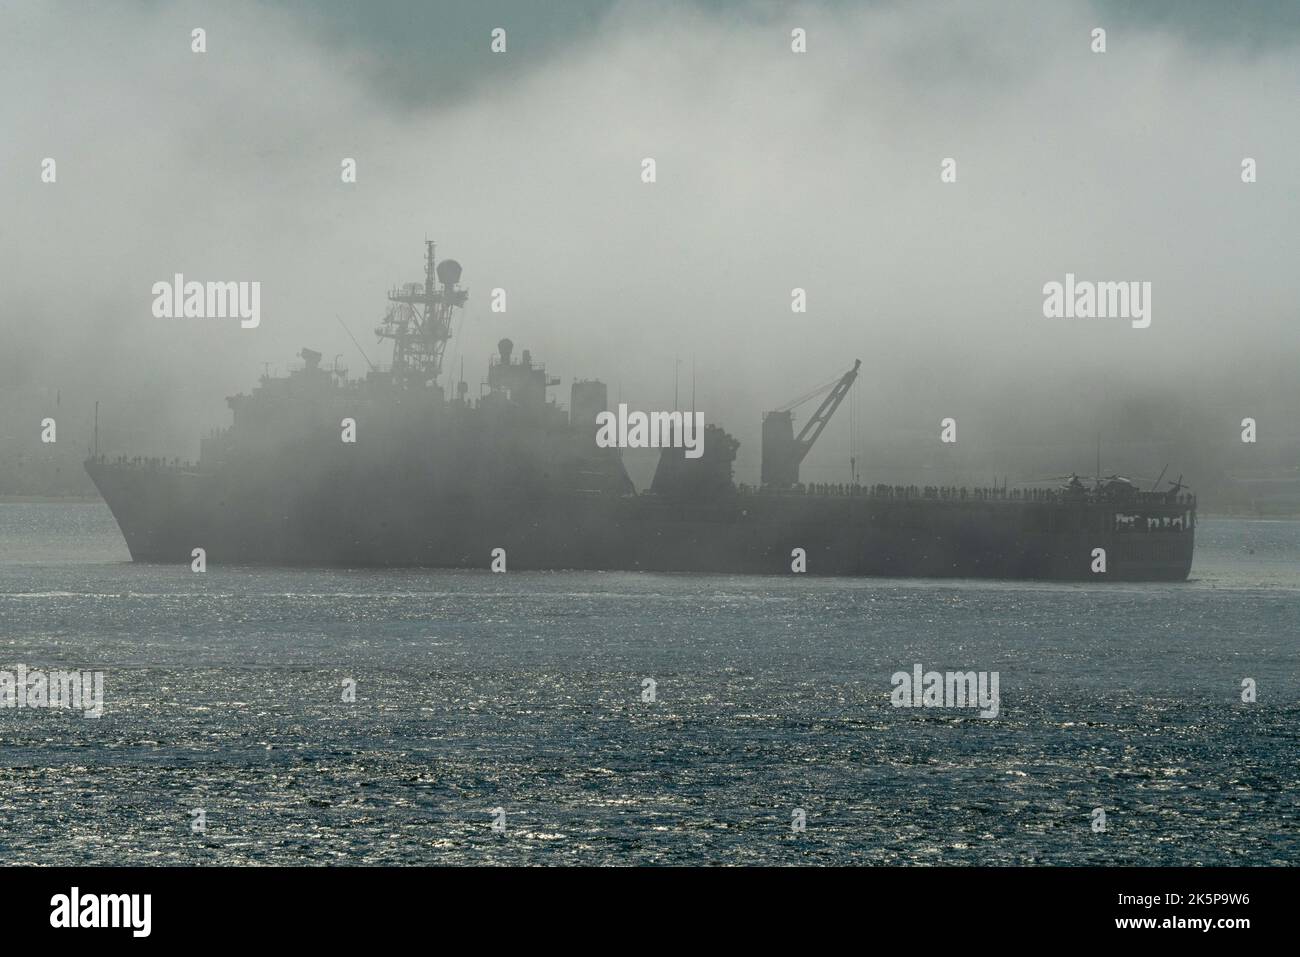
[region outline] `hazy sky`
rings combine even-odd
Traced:
[[[352,3],[8,3],[0,13],[0,388],[8,397],[59,390],[73,409],[100,398],[138,449],[194,454],[200,427],[225,424],[224,396],[251,388],[266,361],[285,369],[304,344],[364,370],[334,315],[343,316],[372,357],[388,286],[419,277],[425,235],[464,265],[471,306],[448,355],[476,390],[496,341],[507,335],[564,379],[598,377],[634,406],[671,403],[675,356],[696,367],[698,408],[742,439],[740,479],[756,479],[759,416],[863,359],[858,418],[868,441],[931,441],[944,414],[991,436],[1012,409],[1028,434],[1058,426],[1068,444],[1091,435],[1124,396],[1163,396],[1171,415],[1192,406],[1226,428],[1257,408],[1294,409],[1300,291],[1296,236],[1300,215],[1300,3],[1158,3],[889,3]],[[179,272],[190,278],[262,282],[262,326],[153,319],[150,286]],[[1069,272],[1088,279],[1152,282],[1152,326],[1140,331],[1119,320],[1044,320],[1042,285]],[[818,454],[843,458],[848,426],[837,419]],[[490,313],[488,291],[507,288],[509,312]],[[809,312],[791,314],[790,289],[807,288]],[[507,29],[508,53],[489,52],[489,30]],[[340,183],[341,158],[357,159],[358,183]],[[208,53],[190,53],[190,30],[206,28]],[[807,29],[808,53],[790,52],[791,28]],[[659,182],[640,182],[641,158],[655,157]],[[58,160],[57,184],[40,182],[42,158]],[[1258,160],[1258,183],[1241,183],[1242,158]],[[942,158],[957,159],[958,182],[940,183]],[[1093,27],[1107,29],[1107,53],[1089,50]],[[1277,435],[1300,431],[1274,411]]]

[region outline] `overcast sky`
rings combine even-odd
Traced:
[[[671,404],[674,358],[696,369],[698,408],[742,440],[742,479],[756,479],[759,416],[863,359],[858,421],[868,442],[936,434],[940,416],[967,417],[974,437],[1013,407],[1030,433],[1058,422],[1085,451],[1115,397],[1161,395],[1170,411],[1192,405],[1225,429],[1256,408],[1292,409],[1300,338],[1296,229],[1300,219],[1300,3],[1118,3],[677,3],[328,3],[6,3],[0,14],[0,389],[10,396],[58,389],[70,404],[100,400],[134,421],[138,441],[181,442],[177,454],[193,454],[201,427],[225,424],[224,396],[251,388],[266,362],[284,369],[304,344],[365,368],[334,316],[343,316],[373,358],[383,354],[372,334],[390,284],[420,278],[423,238],[462,262],[472,301],[449,357],[476,389],[497,340],[507,335],[564,379],[602,377],[623,400],[647,409]],[[262,326],[153,319],[150,287],[178,272],[197,279],[261,281]],[[1152,282],[1152,325],[1140,331],[1120,320],[1045,320],[1041,287],[1069,272],[1088,279]],[[487,310],[490,289],[508,289],[507,314]],[[808,313],[790,313],[790,289],[807,288]],[[491,28],[507,29],[508,53],[489,52]],[[358,183],[340,183],[341,158],[357,159]],[[808,53],[790,52],[791,28],[807,30]],[[190,30],[206,28],[208,53],[191,53]],[[42,158],[57,159],[58,183],[40,182]],[[958,182],[940,183],[942,158],[957,159]],[[658,183],[640,182],[642,158],[656,158]],[[1242,158],[1257,159],[1258,183],[1241,183]],[[1107,29],[1107,53],[1090,51],[1092,28]],[[847,424],[824,439],[842,459]]]

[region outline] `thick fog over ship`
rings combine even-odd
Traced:
[[[653,410],[693,406],[740,440],[736,481],[757,483],[761,416],[863,361],[855,390],[803,465],[805,481],[848,482],[851,426],[863,481],[988,484],[1094,470],[1100,433],[1103,471],[1153,479],[1166,463],[1215,505],[1242,478],[1294,474],[1300,456],[1297,225],[1300,221],[1300,29],[1253,36],[1211,5],[1179,5],[1194,30],[1118,5],[996,4],[972,17],[971,4],[592,4],[395,6],[362,29],[349,4],[93,7],[19,2],[1,13],[0,182],[0,493],[91,490],[79,463],[90,442],[93,402],[100,401],[103,452],[197,458],[200,434],[230,421],[224,397],[253,388],[263,371],[286,373],[304,345],[363,376],[367,365],[337,319],[342,318],[374,362],[388,359],[373,335],[392,285],[422,279],[423,239],[462,263],[470,297],[441,380],[451,388],[463,363],[473,396],[503,336],[563,379],[551,395],[566,405],[574,377],[604,379],[612,402]],[[178,273],[189,279],[261,282],[261,321],[156,319],[150,287]],[[1150,282],[1150,326],[1122,319],[1044,318],[1044,285],[1072,274],[1082,280]],[[33,480],[41,417],[57,414],[66,467]],[[627,452],[632,478],[644,489],[656,453]],[[1239,432],[1246,416],[1259,422],[1260,441],[1245,462]],[[942,418],[958,419],[958,443],[938,442]],[[489,53],[492,28],[507,29],[508,53]],[[807,30],[807,55],[791,55],[791,28]],[[207,30],[207,54],[190,52],[191,28]],[[442,36],[479,30],[481,51]],[[1092,28],[1107,29],[1107,53],[1089,51]],[[339,181],[343,158],[356,158],[357,183]],[[489,310],[490,290],[507,290],[507,312]],[[943,159],[956,159],[956,183],[940,182]],[[807,312],[791,312],[793,288],[806,289]],[[41,182],[44,158],[57,160],[57,182]],[[656,160],[656,183],[641,181],[644,158]],[[1241,181],[1246,157],[1257,161],[1257,182]]]

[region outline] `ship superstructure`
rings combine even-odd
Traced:
[[[567,412],[548,393],[561,382],[529,353],[502,339],[477,397],[463,380],[445,390],[443,362],[457,312],[468,300],[458,262],[437,259],[433,242],[426,244],[424,281],[394,289],[376,334],[392,342],[392,364],[356,380],[321,364],[321,353],[303,349],[303,366],[284,377],[263,376],[252,393],[229,398],[233,424],[203,439],[199,463],[190,467],[95,454],[85,465],[116,517],[135,561],[186,562],[200,546],[211,563],[487,568],[493,554],[503,548],[511,569],[592,569],[737,573],[991,577],[1097,580],[1182,580],[1190,573],[1196,500],[1178,481],[1167,491],[1144,491],[1118,476],[1088,484],[1077,478],[1054,490],[861,484],[816,485],[800,482],[800,465],[853,386],[860,362],[811,397],[825,396],[796,434],[791,406],[763,416],[761,484],[736,485],[732,469],[739,442],[715,424],[705,428],[703,456],[688,459],[681,448],[663,447],[650,489],[637,493],[617,449],[597,446],[596,419],[609,405],[606,385],[593,379],[573,382]]]

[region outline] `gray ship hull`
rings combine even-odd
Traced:
[[[748,574],[790,574],[798,549],[805,555],[808,575],[950,577],[1062,580],[1179,581],[1189,577],[1196,519],[1190,505],[1144,503],[1137,528],[1122,505],[1093,501],[1039,501],[1011,498],[945,500],[916,496],[739,492],[712,502],[685,504],[654,495],[565,492],[480,496],[464,489],[443,494],[417,483],[377,496],[362,476],[332,476],[329,482],[261,482],[226,474],[90,460],[86,468],[116,518],[134,561],[189,564],[194,548],[204,548],[208,564],[368,567],[414,566],[488,569],[494,549],[505,549],[507,570],[575,569]],[[1096,548],[1105,550],[1105,572],[1094,571]]]

